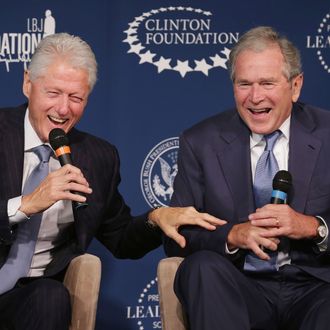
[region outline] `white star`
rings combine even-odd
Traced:
[[[163,7],[159,9],[162,13],[163,12],[168,11],[166,10],[168,9]]]
[[[221,57],[217,54],[213,57],[210,57],[213,62],[213,67],[222,67],[226,69],[227,69],[227,67],[225,63],[226,63],[227,59],[225,59]]]
[[[196,9],[195,12],[200,13],[202,13],[204,11],[200,9]]]
[[[223,53],[226,57],[228,60],[229,56],[231,50],[225,47],[223,51],[220,52]]]
[[[141,43],[135,45],[131,45],[131,46],[127,53],[137,53],[135,54],[139,55],[140,51],[145,48],[145,47],[141,45]]]
[[[151,10],[151,13],[155,14],[159,13],[159,10]]]
[[[173,7],[169,7],[167,8],[171,11],[173,11],[177,8]]]
[[[154,62],[154,65],[158,67],[158,73],[159,73],[166,69],[172,69],[171,64],[170,66],[171,58],[167,58],[167,59],[162,56],[161,57],[159,60],[160,61]]]
[[[178,9],[176,10],[183,11],[185,8],[181,6],[180,6],[176,8]]]
[[[204,15],[209,16],[213,14],[209,11],[205,12],[207,11],[204,11]]]
[[[188,62],[188,60],[184,61],[177,60],[177,64],[173,69],[179,72],[183,79],[183,77],[187,74],[185,73],[189,72],[193,71],[191,67],[189,67]]]
[[[211,65],[207,64],[207,61],[206,63],[205,59],[200,60],[202,61],[194,60],[194,61],[196,65],[194,69],[194,71],[199,71],[203,72],[206,76],[208,76],[208,72],[212,67]]]
[[[124,42],[128,42],[127,43],[131,44],[136,41],[138,41],[138,37],[137,36],[133,36],[129,35],[130,36],[126,36],[128,37],[122,41]]]
[[[132,28],[130,27],[129,29],[124,31],[128,35],[136,34],[137,28]]]
[[[152,15],[150,12],[146,12],[145,14],[144,12],[142,16],[148,17]]]
[[[191,7],[187,7],[186,10],[189,11],[193,11],[195,9]]]
[[[153,60],[153,57],[157,54],[152,53],[148,50],[146,53],[138,55],[140,56],[140,59],[139,64],[146,63],[144,62],[153,63],[152,58]]]
[[[130,28],[135,27],[137,27],[141,24],[138,22],[134,21],[130,23],[129,24]]]
[[[142,16],[138,16],[140,17],[135,17],[135,21],[140,22],[144,20],[146,18]]]

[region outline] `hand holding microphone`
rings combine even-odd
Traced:
[[[258,227],[270,228],[266,236],[265,237],[271,238],[275,241],[279,240],[277,244],[279,243],[278,250],[286,251],[288,245],[286,237],[283,237],[283,226],[287,226],[288,220],[289,222],[291,217],[290,214],[294,211],[287,207],[278,209],[273,206],[266,205],[249,216],[252,224]],[[289,172],[284,170],[279,170],[275,175],[273,179],[272,186],[273,188],[270,201],[270,204],[288,204],[288,194],[291,188],[292,184],[292,177]]]
[[[72,164],[71,153],[70,147],[69,144],[69,140],[65,133],[62,129],[58,128],[54,128],[56,129],[51,130],[49,134],[49,142],[55,153],[62,167],[63,166],[68,164]],[[84,208],[88,206],[88,202],[81,202],[73,201],[73,205],[76,210],[82,208]],[[73,192],[74,194],[78,194],[84,196],[82,193],[78,192]]]

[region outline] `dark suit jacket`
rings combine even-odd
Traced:
[[[206,120],[185,131],[181,136],[178,166],[179,170],[174,183],[174,192],[171,204],[175,206],[194,206],[197,210],[207,212],[227,221],[226,225],[217,228],[214,232],[195,227],[185,227],[181,231],[187,240],[187,247],[182,250],[174,241],[164,237],[166,254],[172,256],[176,255],[185,256],[199,250],[212,250],[228,257],[241,269],[246,251],[241,251],[232,258],[225,254],[225,244],[228,233],[233,225],[247,220],[248,215],[255,210],[251,173],[249,136],[250,132],[235,110],[222,113]],[[289,170],[293,178],[293,187],[289,196],[289,203],[294,210],[309,215],[318,215],[323,217],[330,228],[330,112],[322,110],[297,102],[293,107],[291,120],[289,150]],[[329,257],[330,241],[326,252],[320,253],[315,244],[312,240],[290,240],[291,246],[290,254],[292,262],[313,275],[330,282],[330,261]]]
[[[46,269],[45,276],[53,275],[64,269],[71,259],[75,256],[85,252],[94,236],[102,243],[118,258],[139,258],[161,244],[160,232],[149,228],[145,223],[145,215],[133,219],[127,206],[118,191],[120,180],[118,155],[114,146],[107,142],[88,134],[72,129],[68,135],[70,142],[72,161],[74,165],[80,168],[93,189],[93,193],[88,196],[89,207],[74,212],[74,222],[67,233],[67,244],[56,253],[56,257]],[[7,203],[8,199],[21,195],[24,152],[24,117],[26,109],[26,104],[17,108],[0,109],[0,266],[6,258],[11,243],[15,238],[15,227],[10,228],[7,212]]]

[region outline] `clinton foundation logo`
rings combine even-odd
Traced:
[[[173,185],[174,179],[177,173],[177,161],[179,145],[179,137],[173,137],[162,141],[153,148],[146,157],[141,170],[140,181],[142,191],[145,199],[151,207],[163,206],[167,206],[169,203],[173,193]]]
[[[3,32],[0,36],[0,63],[4,64],[7,72],[9,72],[11,66],[15,63],[23,63],[25,70],[27,67],[27,63],[30,61],[31,57],[40,41],[44,37],[55,33],[56,24],[55,19],[52,15],[51,10],[47,9],[44,13],[44,17],[30,17],[25,20],[25,32]]]
[[[315,50],[318,59],[321,65],[326,72],[330,73],[330,13],[327,13],[319,24],[317,31],[315,34],[308,35],[306,39],[306,48],[313,49]]]
[[[126,306],[126,318],[132,320],[136,320],[137,330],[162,329],[161,321],[160,319],[159,300],[157,284],[157,278],[153,279],[142,290],[137,300],[137,303],[130,306]]]
[[[154,9],[143,13],[128,24],[128,29],[124,31],[126,38],[122,41],[130,45],[127,53],[136,55],[140,64],[148,63],[154,66],[159,74],[166,70],[171,70],[177,72],[183,78],[189,73],[199,73],[208,76],[210,70],[215,69],[228,69],[226,64],[232,45],[237,42],[239,36],[239,32],[215,31],[212,25],[213,21],[213,14],[209,11],[198,8],[186,7],[181,6],[179,7],[162,7],[158,9]]]

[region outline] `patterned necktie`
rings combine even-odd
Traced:
[[[30,268],[42,216],[42,212],[32,216],[26,221],[18,225],[16,238],[11,247],[6,261],[0,270],[0,294],[3,294],[14,287],[18,279],[27,275]],[[35,167],[26,181],[22,194],[25,195],[32,192],[49,173],[49,159],[53,151],[48,145],[41,145],[31,150],[38,156],[40,162],[37,167]]]
[[[262,207],[270,202],[272,190],[272,181],[279,168],[273,152],[273,148],[278,138],[282,134],[279,130],[264,136],[266,143],[265,149],[258,161],[256,167],[254,185],[253,184],[256,207]],[[249,252],[246,256],[244,266],[244,270],[252,272],[273,272],[277,270],[276,265],[277,252],[267,251],[271,259],[267,261],[262,260],[252,252]]]

